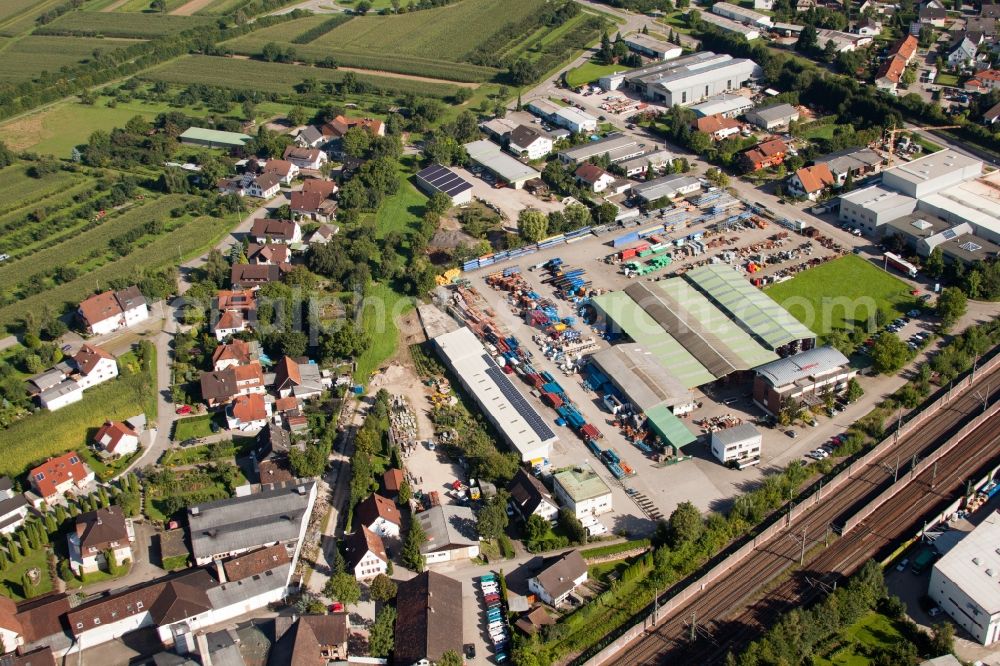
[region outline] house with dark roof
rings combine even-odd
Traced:
[[[139,449],[139,433],[127,423],[107,420],[93,437],[94,448],[100,457],[106,459],[112,459],[130,455]]]
[[[552,152],[553,142],[551,138],[543,132],[529,125],[519,125],[510,133],[507,146],[509,151],[519,157],[534,160],[540,159]]]
[[[335,181],[318,179],[310,179],[305,181],[302,189],[291,193],[290,209],[293,214],[309,218],[315,221],[328,222],[334,219],[337,208],[337,203],[333,197],[339,189]]]
[[[228,365],[221,370],[202,373],[200,380],[202,399],[210,407],[216,407],[228,404],[238,397],[253,394],[264,394],[266,390],[264,380],[263,369],[258,361],[254,361],[246,365]]]
[[[268,283],[280,281],[282,274],[278,265],[272,264],[244,264],[236,263],[231,268],[231,285],[235,289],[257,288]]]
[[[24,494],[15,492],[13,484],[9,477],[0,477],[0,534],[10,534],[23,524],[27,514],[29,503]]]
[[[64,593],[50,593],[32,599],[15,603],[6,597],[0,598],[0,639],[6,649],[16,649],[19,654],[30,654],[40,649],[50,648],[54,654],[62,656],[72,644],[64,625],[64,617],[70,606],[70,598]],[[43,661],[37,663],[46,664],[49,662]]]
[[[286,185],[290,185],[295,178],[299,175],[300,168],[294,163],[290,161],[282,159],[272,159],[265,162],[263,174],[274,174],[280,179],[279,182]]]
[[[338,226],[326,224],[322,224],[306,237],[305,242],[310,245],[320,245],[327,244],[339,230]]]
[[[367,582],[379,575],[386,573],[389,561],[383,541],[379,535],[366,527],[362,526],[347,538],[346,545],[345,561],[348,570],[360,581]]]
[[[984,123],[990,125],[994,124],[1000,120],[1000,102],[989,109],[984,113],[983,119]]]
[[[282,178],[280,174],[272,171],[259,174],[245,174],[235,191],[239,194],[264,199],[269,199],[277,194],[280,189]]]
[[[301,230],[298,224],[291,220],[284,220],[265,218],[254,219],[249,235],[252,239],[261,244],[270,242],[290,244],[299,243],[302,239]]]
[[[249,243],[246,252],[249,263],[256,264],[271,264],[278,265],[284,273],[291,270],[291,251],[288,245],[273,243],[258,244],[256,243]]]
[[[440,661],[445,652],[452,651],[461,654],[463,634],[462,586],[460,582],[435,572],[427,571],[409,580],[398,583],[396,605],[398,613],[394,637],[394,663],[403,666],[422,666]]]
[[[399,510],[395,503],[379,494],[374,493],[359,503],[355,510],[356,523],[357,527],[365,527],[381,537],[399,538],[402,521]]]
[[[70,566],[77,576],[102,570],[108,570],[107,554],[112,553],[116,564],[120,566],[133,559],[131,545],[135,539],[135,535],[131,520],[126,519],[120,506],[113,505],[81,514],[76,518],[75,530],[67,536]]]
[[[558,503],[540,480],[521,467],[506,489],[510,495],[510,503],[523,520],[527,521],[531,515],[539,515],[547,520],[554,521],[558,515]]]
[[[586,563],[578,551],[572,550],[559,556],[546,559],[543,564],[543,569],[528,581],[529,590],[546,603],[554,607],[562,604],[576,588],[587,580],[588,572]]]
[[[56,659],[51,647],[45,646],[26,651],[19,648],[15,651],[0,656],[0,666],[56,666]]]
[[[77,453],[69,452],[58,457],[50,458],[45,462],[29,471],[28,478],[32,488],[47,504],[51,505],[59,501],[65,493],[78,491],[83,489],[94,480],[94,472],[82,461]]]
[[[334,662],[346,663],[348,656],[348,641],[349,633],[348,616],[345,611],[323,615],[287,616],[278,616],[274,621],[274,631],[276,642],[269,654],[267,664],[271,666],[322,666]]]
[[[326,142],[326,138],[318,127],[310,125],[300,130],[296,136],[295,143],[299,146],[306,148],[315,148],[320,146]]]
[[[383,475],[383,486],[385,496],[395,501],[398,497],[401,489],[405,481],[405,477],[403,471],[397,468],[389,468]]]
[[[90,335],[101,335],[132,326],[149,318],[149,313],[146,301],[139,289],[133,285],[123,290],[102,292],[86,299],[80,303],[76,314]]]
[[[467,507],[456,505],[443,505],[439,504],[417,514],[416,519],[427,537],[420,550],[428,565],[444,562],[474,558],[479,555],[479,538],[476,529],[476,520],[473,511]]]

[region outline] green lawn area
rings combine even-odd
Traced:
[[[690,29],[687,22],[686,13],[681,11],[677,11],[657,19],[658,22],[668,26],[676,32],[686,34],[690,34]]]
[[[848,327],[867,321],[873,314],[873,308],[879,308],[890,321],[915,305],[906,283],[858,256],[849,255],[802,272],[790,280],[769,287],[765,292],[808,327],[821,336],[825,335],[835,328]]]
[[[827,655],[814,657],[814,666],[866,666],[871,662],[864,654],[864,649],[876,648],[890,645],[905,639],[892,620],[881,614],[870,612],[844,632],[842,639],[835,650]]]
[[[70,101],[61,102],[21,117],[13,119],[0,125],[0,139],[15,151],[28,150],[61,158],[69,158],[73,147],[86,142],[93,132],[99,130],[110,131],[115,128],[124,126],[127,121],[138,114],[150,120],[160,113],[175,109],[166,104],[154,104],[136,100],[119,104],[114,108],[106,107],[107,98],[101,97],[93,106]],[[180,108],[186,115],[203,116],[210,112],[206,109]]]
[[[128,456],[107,461],[102,460],[90,447],[81,447],[78,451],[86,464],[93,470],[100,481],[106,482],[118,475],[142,453],[141,449]]]
[[[74,575],[66,584],[67,589],[78,589],[93,584],[119,579],[129,573],[132,567],[131,561],[126,565],[119,564],[119,571],[115,576],[103,570],[90,573],[84,574],[82,580]]]
[[[942,71],[937,74],[934,84],[946,86],[957,86],[959,82],[959,77],[956,75]]]
[[[824,139],[828,140],[832,139],[836,130],[839,126],[834,123],[817,123],[810,124],[800,128],[795,134],[804,138],[813,140],[820,139]]]
[[[419,224],[424,214],[424,207],[428,198],[414,186],[408,177],[401,179],[400,187],[397,193],[385,199],[374,218],[378,237],[382,238],[392,231],[406,233],[412,225]],[[409,175],[404,173],[403,177]]]
[[[395,353],[398,342],[399,332],[395,322],[396,318],[406,313],[414,306],[412,300],[393,291],[389,286],[380,283],[373,285],[367,295],[362,321],[365,329],[371,337],[372,343],[368,348],[357,360],[355,379],[362,383],[366,383],[371,374]]]
[[[632,559],[607,562],[595,565],[588,568],[590,578],[609,584],[614,580],[619,579],[624,570],[631,564]]]
[[[38,596],[53,591],[53,582],[50,577],[46,550],[42,548],[22,558],[19,562],[9,564],[5,571],[0,572],[0,592],[16,601],[27,598],[22,583],[26,570],[36,567],[40,570],[40,581],[36,588],[34,596]]]
[[[605,75],[628,69],[620,65],[615,64],[609,65],[604,65],[592,62],[588,62],[566,73],[566,82],[569,87],[576,88],[584,84],[593,82]]]
[[[215,460],[231,460],[248,454],[254,446],[256,441],[254,437],[236,437],[235,440],[224,440],[196,446],[170,448],[160,461],[163,466],[177,466],[209,462]]]
[[[175,422],[172,437],[173,441],[182,441],[193,438],[206,437],[212,434],[211,424],[214,417],[214,414],[207,414],[179,419]]]

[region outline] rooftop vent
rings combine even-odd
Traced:
[[[980,561],[978,557],[973,557],[972,560],[973,564],[977,565],[977,567],[980,563]]]
[[[199,507],[195,506],[190,509],[192,515],[199,515]]]

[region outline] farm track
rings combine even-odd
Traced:
[[[100,12],[105,13],[113,12],[129,2],[129,0],[117,0],[109,5],[101,9]]]
[[[191,0],[189,1],[170,12],[171,15],[182,16],[189,16],[212,4],[216,0]]]
[[[893,449],[867,466],[764,545],[753,552],[718,581],[707,586],[703,594],[681,608],[655,628],[631,643],[606,663],[625,666],[670,663],[720,663],[727,650],[739,648],[755,638],[783,612],[807,603],[829,589],[833,582],[855,571],[865,560],[887,549],[938,507],[956,498],[966,480],[996,457],[996,448],[992,434],[1000,423],[1000,416],[991,418],[940,459],[933,489],[930,470],[911,480],[866,521],[843,537],[836,538],[829,526],[852,514],[891,480],[898,456],[901,480],[905,478],[906,461],[935,448],[959,429],[983,403],[973,389],[998,385],[1000,368],[985,374],[913,434],[904,436]],[[808,559],[804,568],[792,574],[762,598],[754,600],[762,588],[797,565],[805,540],[805,550],[821,549],[818,554]],[[695,618],[695,640],[691,640],[691,617]],[[999,394],[1000,389],[991,389],[990,400]],[[829,537],[832,544],[822,549]]]

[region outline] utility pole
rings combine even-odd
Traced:
[[[805,551],[806,539],[806,528],[807,527],[803,526],[802,537],[801,551],[800,560],[800,566],[804,566]]]
[[[895,463],[894,474],[894,482],[895,484],[898,479],[898,474],[900,458],[898,454],[897,453],[896,465]]]
[[[692,642],[696,640],[696,613],[693,612],[691,618],[690,633],[689,637]]]

